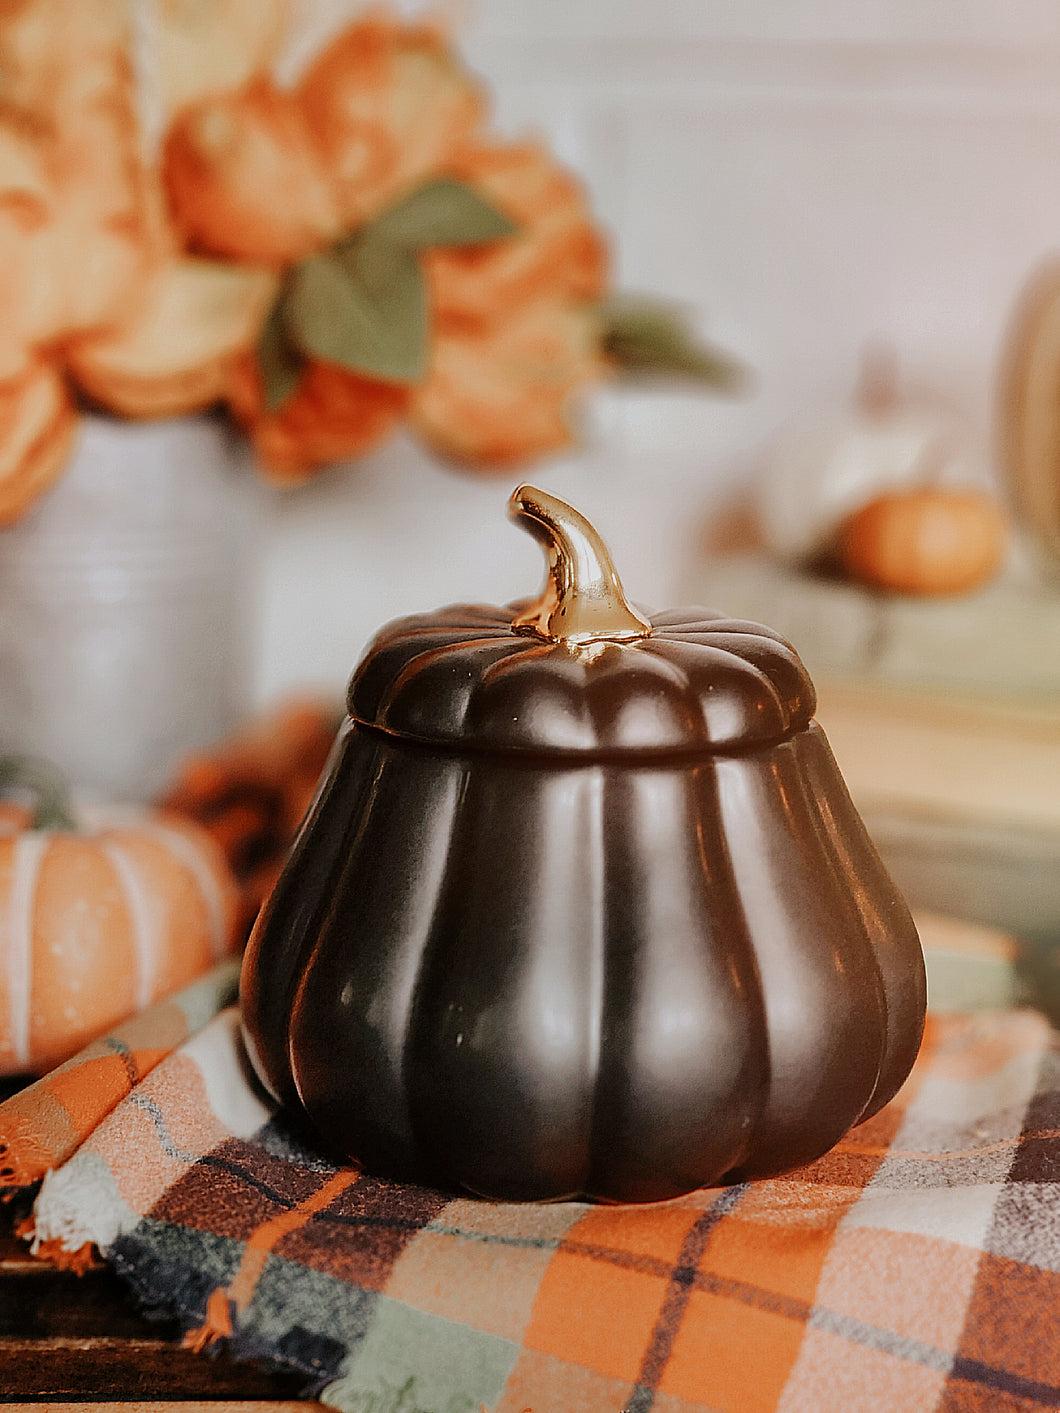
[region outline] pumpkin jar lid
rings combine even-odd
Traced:
[[[500,607],[461,604],[392,621],[371,642],[350,683],[347,709],[356,723],[403,738],[461,749],[585,755],[738,752],[776,743],[808,725],[816,706],[813,686],[797,654],[782,637],[764,626],[698,607],[647,614],[629,604],[600,535],[579,512],[545,491],[523,484],[513,493],[508,508],[513,519],[542,543],[549,564],[546,586],[539,598]]]

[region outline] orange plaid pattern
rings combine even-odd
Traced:
[[[0,1104],[0,1197],[10,1201],[38,1183],[47,1172],[66,1161],[107,1116],[159,1062],[235,998],[240,962],[230,959],[187,988],[148,1009],[95,1040],[67,1062]]]
[[[337,1409],[486,1413],[813,1413],[1002,1413],[1060,1407],[1060,1056],[1045,1018],[1029,1010],[932,1018],[915,1072],[894,1102],[810,1167],[773,1180],[699,1192],[669,1203],[637,1207],[495,1204],[379,1181],[355,1169],[335,1170],[248,1088],[233,1012],[221,1015],[125,1098],[71,1162],[48,1180],[37,1204],[38,1235],[81,1227],[78,1239],[96,1238],[146,1301],[179,1312],[197,1343],[224,1337],[234,1353],[304,1370],[308,1385]],[[100,1211],[109,1184],[114,1212]]]

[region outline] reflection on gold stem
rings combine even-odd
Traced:
[[[577,510],[551,494],[526,484],[517,487],[509,502],[509,516],[543,545],[548,561],[548,579],[540,598],[516,618],[513,624],[515,631],[574,646],[610,641],[631,641],[651,635],[651,623],[628,602],[608,551],[594,527]]]

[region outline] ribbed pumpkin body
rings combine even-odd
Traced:
[[[328,1147],[380,1174],[464,1188],[496,1199],[654,1201],[707,1185],[778,1172],[815,1158],[895,1093],[915,1058],[924,1019],[924,964],[911,918],[865,833],[813,714],[813,690],[792,648],[766,629],[702,612],[656,616],[647,642],[577,652],[513,634],[514,612],[463,607],[394,624],[375,641],[350,685],[350,712],[320,794],[246,951],[242,987],[245,1035],[256,1070],[275,1095],[306,1114]]]
[[[172,817],[122,812],[120,822],[78,831],[30,829],[17,811],[6,810],[0,821],[0,1074],[41,1072],[62,1061],[107,1027],[194,979],[219,958],[237,947],[235,884],[221,854],[201,829]]]

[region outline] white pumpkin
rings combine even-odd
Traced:
[[[793,427],[780,437],[758,489],[756,511],[761,537],[766,548],[787,561],[805,562],[832,550],[840,525],[852,512],[882,492],[926,483],[988,486],[988,474],[969,431],[952,409],[934,400],[898,396],[891,364],[868,358],[853,408],[831,422]]]

